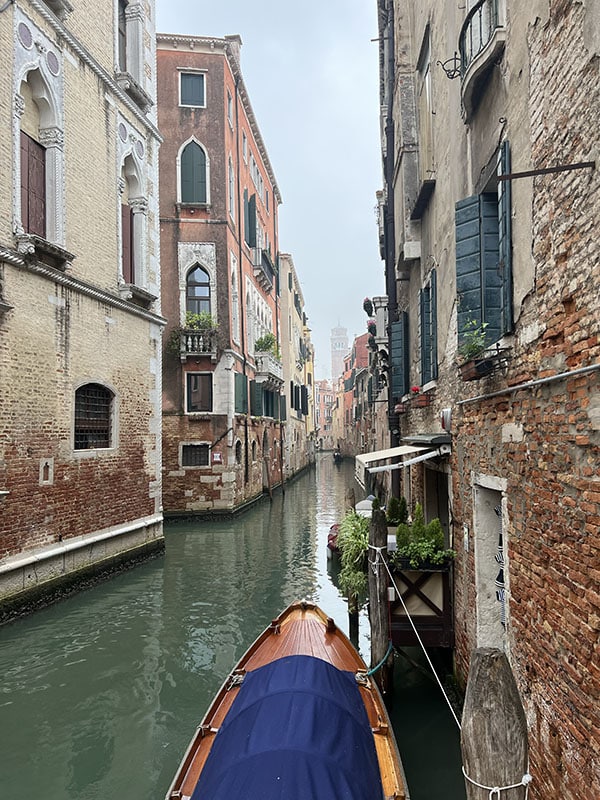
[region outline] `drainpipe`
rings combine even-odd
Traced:
[[[240,175],[241,169],[239,115],[239,88],[240,76],[236,71],[235,82],[235,113],[236,135],[236,156],[237,168],[236,173],[237,207],[238,258],[239,288],[239,308],[241,331],[241,345],[243,361],[243,374],[247,378],[246,328],[245,288],[243,282],[243,272],[242,217],[243,213]],[[246,485],[249,480],[249,462],[248,447],[249,443],[248,422],[249,409],[247,409],[244,424],[244,436],[245,440],[244,453],[244,481]],[[247,394],[248,404],[250,399]]]
[[[386,251],[385,256],[386,291],[388,299],[388,324],[396,320],[398,308],[396,290],[395,260],[396,252],[394,218],[395,214],[394,189],[393,185],[394,175],[394,149],[395,145],[393,107],[395,65],[394,58],[394,25],[393,2],[387,4],[387,20],[383,35],[384,41],[383,48],[387,39],[387,108],[385,128],[386,146],[386,153],[384,172],[386,189],[385,230]],[[394,497],[399,497],[400,487],[400,472],[393,472],[391,482],[391,491]],[[388,419],[390,423],[394,416],[394,401],[391,384],[388,388]],[[390,447],[399,447],[400,439],[399,428],[392,428],[390,432]],[[391,328],[388,328],[388,352],[391,353]]]

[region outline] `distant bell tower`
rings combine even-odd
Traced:
[[[343,374],[344,366],[344,359],[349,351],[348,336],[347,329],[339,326],[332,329],[330,338],[331,348],[331,359],[332,379],[334,380]]]

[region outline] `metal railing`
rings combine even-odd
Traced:
[[[479,0],[468,13],[462,26],[459,38],[459,48],[461,63],[461,74],[464,76],[473,60],[481,53],[493,37],[495,31],[499,25],[499,0]]]

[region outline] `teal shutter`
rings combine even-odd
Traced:
[[[430,283],[431,295],[430,301],[431,303],[431,379],[437,379],[438,375],[438,348],[437,325],[437,273],[434,268],[431,273]]]
[[[252,416],[263,416],[263,401],[262,384],[255,381],[250,381],[250,412]]]
[[[280,414],[279,419],[283,422],[287,420],[287,406],[285,394],[281,394],[279,399],[280,409]]]
[[[244,188],[243,200],[244,222],[244,239],[247,245],[249,243],[248,239],[249,221],[249,213],[248,194],[248,190]]]
[[[481,229],[481,252],[483,299],[483,319],[488,325],[486,329],[486,337],[488,344],[498,341],[502,335],[501,327],[502,281],[499,268],[498,255],[498,202],[496,194],[483,193],[480,197]]]
[[[420,333],[421,345],[421,381],[424,384],[431,380],[431,358],[430,339],[431,323],[430,314],[431,310],[430,295],[430,289],[428,286],[420,290],[420,324],[421,329]]]
[[[246,376],[242,373],[235,373],[235,413],[247,413],[248,409],[248,385]]]
[[[390,328],[390,357],[391,375],[392,395],[395,400],[399,400],[404,395],[408,392],[408,314],[402,311],[400,321],[391,323]]]
[[[249,198],[248,205],[248,225],[246,241],[250,247],[256,247],[256,194],[254,194]]]
[[[457,202],[455,209],[456,261],[456,277],[458,304],[458,329],[459,341],[467,323],[474,319],[479,326],[483,321],[481,265],[480,195],[473,195]]]
[[[183,150],[181,158],[181,199],[183,203],[205,203],[207,198],[206,187],[206,156],[202,148],[195,142],[190,142]]]
[[[512,273],[511,187],[510,180],[498,181],[498,226],[499,232],[498,255],[499,269],[502,285],[501,308],[501,335],[513,331]],[[511,170],[510,146],[508,141],[503,141],[498,156],[498,174],[509,174]]]

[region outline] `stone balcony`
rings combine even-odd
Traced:
[[[257,383],[263,383],[268,390],[277,391],[283,384],[283,364],[271,352],[255,352],[256,378]]]
[[[503,18],[503,6],[500,0],[478,0],[468,13],[463,24],[459,37],[459,48],[461,64],[461,96],[464,112],[467,120],[471,117],[478,104],[489,73],[500,57],[505,47],[506,33]]]
[[[182,329],[180,336],[180,355],[182,362],[191,356],[207,356],[216,362],[217,352],[217,331],[206,331],[194,329]]]

